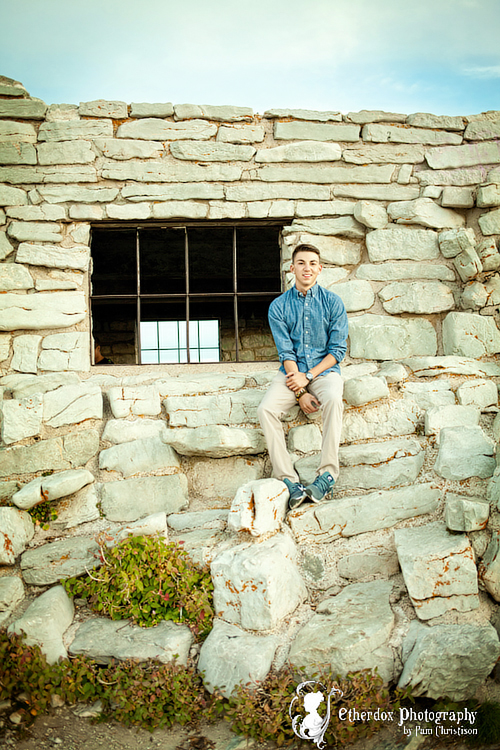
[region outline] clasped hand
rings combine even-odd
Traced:
[[[309,382],[304,373],[298,372],[291,372],[286,375],[286,385],[295,393],[309,385]],[[310,393],[308,392],[300,397],[299,401],[300,407],[304,413],[308,414],[316,412],[320,405],[316,398]]]

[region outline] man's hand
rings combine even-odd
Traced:
[[[290,372],[286,374],[286,386],[294,392],[300,391],[299,390],[308,386],[309,382],[305,374],[300,372]]]
[[[302,396],[300,398],[298,402],[300,407],[305,414],[310,414],[316,412],[320,406],[320,404],[314,396],[308,392]]]

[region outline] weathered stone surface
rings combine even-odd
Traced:
[[[445,355],[456,355],[464,357],[478,358],[500,352],[500,333],[493,318],[464,312],[450,312],[446,317],[443,323],[443,346]]]
[[[495,238],[487,238],[478,242],[476,249],[484,271],[494,271],[500,269],[500,254],[497,249]]]
[[[474,205],[474,192],[472,188],[446,186],[443,190],[441,197],[441,204],[443,207],[472,208]]]
[[[132,205],[115,205],[113,204],[106,206],[106,212],[108,217],[111,218],[123,220],[142,219],[147,219],[151,218],[152,208],[150,203],[136,203]]]
[[[9,565],[14,565],[17,557],[24,551],[29,541],[33,538],[34,532],[34,524],[29,514],[11,507],[0,507],[0,564]]]
[[[311,141],[303,141],[291,144],[258,150],[255,157],[255,162],[262,163],[305,162],[319,162],[326,161],[328,162],[340,160],[342,153],[339,144],[335,143],[324,143],[313,140]]]
[[[89,334],[86,332],[54,334],[43,337],[42,350],[38,359],[38,366],[41,370],[58,371],[66,370],[87,371],[90,369],[90,349]]]
[[[347,124],[327,123],[295,122],[277,122],[274,126],[274,138],[277,140],[301,140],[353,142],[358,141],[360,130],[359,126]]]
[[[407,118],[407,114],[402,114],[382,111],[378,110],[363,110],[356,112],[350,112],[345,116],[347,120],[363,125],[367,123],[380,122],[399,123],[405,123]]]
[[[34,146],[30,143],[0,142],[0,163],[4,165],[19,165],[33,165],[37,163],[37,153]]]
[[[165,401],[166,410],[169,417],[169,427],[198,427],[210,424],[226,425],[231,424],[258,424],[257,408],[265,392],[259,389],[249,389],[230,394],[221,394],[201,396],[168,397]]]
[[[415,281],[410,283],[404,282],[394,282],[386,286],[378,293],[386,312],[393,314],[405,312],[420,314],[428,314],[441,312],[449,310],[456,306],[452,290],[448,286],[437,281],[420,282]]]
[[[344,390],[344,397],[347,402],[354,406],[360,406],[385,397],[389,397],[389,390],[387,384],[382,378],[368,376],[356,378],[351,378],[345,383]]]
[[[128,113],[127,103],[119,101],[110,101],[101,99],[99,100],[84,102],[80,102],[79,109],[79,114],[82,116],[93,117],[109,117],[115,119],[123,119],[127,117]]]
[[[488,520],[490,508],[488,501],[483,498],[452,494],[453,493],[446,494],[445,513],[445,521],[447,528],[453,531],[467,532],[480,530],[486,527]]]
[[[278,534],[265,541],[251,544],[245,543],[224,552],[217,556],[211,565],[212,579],[214,583],[214,606],[217,616],[231,623],[239,624],[247,630],[267,630],[273,627],[296,608],[307,596],[307,590],[296,565],[296,548],[290,537],[282,534]]]
[[[491,672],[500,652],[500,645],[495,628],[490,624],[478,625],[471,623],[465,623],[458,625],[436,625],[430,628],[417,621],[411,623],[410,629],[403,643],[403,658],[404,668],[397,685],[402,688],[410,687],[412,694],[436,699],[446,697],[454,701],[462,701],[472,698],[481,684]]]
[[[465,131],[464,137],[469,140],[476,140],[481,141],[497,139],[500,137],[500,115],[497,119],[493,120],[477,121],[469,122]]]
[[[428,230],[402,227],[389,227],[385,229],[376,230],[367,234],[366,241],[370,261],[375,262],[390,260],[433,260],[439,256],[438,238],[436,233]]]
[[[134,158],[146,159],[151,158],[159,158],[166,153],[162,142],[118,139],[101,140],[97,139],[94,143],[96,147],[102,151],[103,155],[109,158],[119,160],[126,160]]]
[[[175,142],[170,145],[170,151],[173,156],[178,159],[201,161],[250,161],[256,151],[254,147],[249,145],[236,145],[212,141],[209,143],[203,144],[195,142],[184,141],[182,142]]]
[[[88,267],[90,256],[90,249],[86,246],[77,246],[70,248],[64,248],[58,245],[40,245],[29,242],[24,242],[19,245],[15,260],[19,263],[27,263],[31,265],[50,267],[51,268],[72,269],[86,271]]]
[[[410,200],[418,198],[420,194],[420,189],[416,186],[409,186],[393,183],[388,185],[381,184],[371,185],[365,185],[361,184],[353,185],[342,185],[333,187],[333,193],[334,197],[345,198],[352,198],[360,200],[382,200],[387,201]]]
[[[221,125],[218,130],[216,140],[221,142],[243,144],[262,142],[265,136],[265,131],[263,125],[239,125],[238,124],[230,126]]]
[[[137,520],[153,513],[160,512],[172,513],[183,509],[188,504],[187,487],[187,480],[184,474],[176,474],[168,476],[131,478],[118,482],[109,482],[102,485],[101,492],[102,500],[101,504],[104,515],[110,520],[128,522]]]
[[[156,437],[161,435],[167,430],[167,426],[163,421],[144,418],[129,421],[120,419],[110,419],[106,423],[102,437],[102,441],[109,441],[115,444],[119,444]]]
[[[11,390],[14,398],[21,399],[34,394],[41,394],[54,389],[62,385],[78,384],[79,380],[78,376],[72,373],[60,373],[56,374],[47,374],[38,376],[11,374],[2,379],[2,385],[9,390]]]
[[[77,470],[69,470],[56,473],[48,477],[41,477],[33,480],[24,486],[16,493],[12,496],[12,502],[21,509],[28,510],[40,502],[53,501],[65,497],[78,491],[90,483],[94,482],[94,477],[92,473],[84,468]]]
[[[396,574],[399,570],[399,562],[395,551],[377,547],[367,549],[360,553],[353,553],[340,558],[337,565],[337,569],[340,576],[354,581],[358,581],[375,576],[380,575],[386,578]]]
[[[401,386],[401,391],[404,397],[408,398],[415,402],[423,411],[434,407],[438,407],[455,404],[455,395],[451,390],[450,381],[444,380],[436,380],[432,382],[407,382]]]
[[[15,576],[3,576],[0,580],[0,627],[5,621],[9,619],[12,613],[20,602],[24,599],[25,593],[22,578]]]
[[[431,228],[462,227],[466,221],[463,216],[449,209],[441,207],[429,198],[419,198],[412,201],[402,201],[389,204],[387,210],[390,217],[398,224],[419,224]]]
[[[13,341],[13,346],[14,354],[11,363],[11,368],[20,372],[33,373],[37,373],[37,362],[39,346],[42,340],[42,336],[26,334],[15,337]]]
[[[496,184],[487,184],[479,187],[477,193],[477,207],[493,207],[500,206],[500,185]]]
[[[113,187],[104,187],[61,185],[40,187],[40,191],[46,201],[51,204],[64,202],[87,203],[111,202],[117,197],[119,190]]]
[[[453,229],[440,232],[438,236],[439,246],[442,255],[447,258],[454,258],[460,253],[464,251],[474,250],[476,245],[475,234],[473,229],[462,229]]]
[[[245,376],[241,373],[232,373],[218,374],[214,372],[206,373],[198,373],[194,371],[187,376],[167,378],[156,382],[161,397],[197,395],[208,393],[215,393],[221,391],[239,391],[245,387]],[[268,384],[269,380],[265,380],[264,385]]]
[[[12,187],[5,185],[0,185],[0,206],[22,206],[27,204],[28,200],[26,192],[21,189]]]
[[[184,164],[177,162],[163,161],[150,161],[146,163],[137,162],[121,163],[112,162],[103,167],[102,175],[105,179],[118,180],[131,180],[150,183],[159,182],[167,182],[178,183],[234,181],[241,180],[242,168],[238,166],[214,163],[209,165]]]
[[[55,292],[47,294],[18,295],[14,293],[6,293],[0,296],[0,330],[7,331],[18,329],[32,329],[56,328],[73,326],[85,319],[87,313],[85,295],[80,292]]]
[[[43,405],[41,396],[37,394],[21,400],[4,400],[1,405],[1,412],[2,418],[1,433],[3,442],[8,445],[23,439],[27,437],[31,437],[39,434],[41,429],[43,413]]]
[[[282,252],[284,261],[291,260],[293,249],[299,244],[313,244],[320,251],[322,262],[340,266],[359,264],[361,257],[361,247],[359,242],[348,240],[334,236],[324,236],[318,234],[296,231],[289,233],[284,233]]]
[[[59,224],[53,223],[25,222],[13,221],[9,226],[7,232],[10,236],[17,240],[22,242],[26,241],[57,242],[61,240],[61,229]]]
[[[292,118],[298,120],[302,120],[324,122],[334,121],[339,122],[343,121],[341,112],[335,111],[319,111],[304,109],[291,109],[273,108],[265,111],[263,116],[267,119],[286,118]]]
[[[416,377],[431,377],[437,375],[446,374],[495,376],[500,376],[500,366],[492,362],[479,362],[474,359],[469,359],[464,357],[448,356],[442,357],[416,357],[405,360],[405,364],[408,365]]]
[[[414,143],[438,145],[450,144],[457,145],[462,144],[462,136],[457,133],[452,133],[436,130],[429,130],[417,128],[403,127],[396,125],[369,123],[363,127],[362,134],[363,141],[383,143],[404,143],[409,144]]]
[[[78,386],[64,386],[45,394],[43,399],[44,409],[44,419],[50,426],[57,427],[67,424],[76,424],[85,420],[94,418],[101,419],[103,414],[103,406],[101,389],[97,386],[93,386],[83,382]]]
[[[182,104],[178,104],[174,106],[175,117],[177,120],[190,119],[197,117],[203,117],[210,120],[225,122],[236,122],[248,120],[253,118],[253,109],[246,107],[242,107],[227,105],[204,105]]]
[[[453,263],[458,272],[461,279],[465,282],[477,276],[482,270],[482,266],[476,251],[472,248],[463,251],[453,259]]]
[[[369,406],[362,410],[348,410],[344,416],[342,430],[342,442],[353,442],[359,440],[380,437],[395,436],[411,434],[415,432],[418,424],[420,411],[416,403],[410,400],[402,399],[397,401]]]
[[[161,511],[147,516],[134,522],[130,522],[122,526],[112,534],[113,539],[112,544],[116,544],[129,537],[146,536],[160,536],[168,541],[168,535],[167,516],[165,512]]]
[[[93,150],[90,141],[80,140],[40,143],[37,147],[39,165],[74,164],[86,164],[94,162],[96,158],[96,152]]]
[[[68,469],[84,465],[97,453],[99,445],[99,433],[95,430],[87,429],[82,432],[69,434],[64,437],[45,440],[30,446],[18,446],[0,452],[0,477],[7,477],[11,475],[20,475],[48,470]]]
[[[40,205],[20,206],[11,207],[6,210],[9,217],[19,219],[25,221],[55,221],[67,219],[66,210],[63,206],[45,204]]]
[[[288,433],[288,447],[291,452],[309,453],[313,451],[321,451],[322,436],[318,426],[314,424],[309,424],[292,428]]]
[[[181,139],[188,140],[207,140],[217,133],[217,126],[206,122],[205,120],[195,119],[184,122],[174,122],[166,121],[155,118],[146,118],[137,120],[126,122],[119,126],[116,136],[118,138],[127,138],[151,141],[173,141]]]
[[[460,480],[475,476],[486,478],[491,477],[495,469],[494,448],[494,442],[485,435],[480,427],[472,426],[447,427],[440,431],[439,451],[434,468],[439,475],[447,479]]]
[[[460,404],[473,406],[477,407],[481,410],[491,406],[496,406],[498,403],[498,390],[496,385],[492,380],[476,379],[475,380],[467,381],[461,384],[457,390],[457,399]]]
[[[397,319],[368,313],[350,320],[350,357],[359,358],[389,360],[421,355],[435,355],[437,351],[437,341],[435,329],[429,321],[414,319]]]
[[[356,278],[374,281],[387,281],[421,279],[436,279],[442,281],[454,281],[456,277],[454,271],[447,266],[422,262],[417,263],[405,262],[390,262],[378,264],[364,264],[358,267],[356,274]]]
[[[74,605],[62,586],[55,586],[38,597],[28,608],[23,615],[9,627],[9,632],[26,633],[25,644],[30,645],[39,645],[49,664],[57,663],[60,658],[67,658],[67,652],[63,642],[63,634],[72,623],[74,612]]]
[[[269,184],[257,182],[242,182],[232,185],[228,185],[225,189],[227,201],[249,202],[267,200],[285,199],[288,200],[300,199],[307,200],[329,200],[330,196],[330,190],[328,186],[324,185],[297,184],[291,183],[275,183]],[[223,195],[213,197],[224,197]]]
[[[324,269],[321,276],[319,283],[337,294],[343,301],[347,312],[351,312],[369,309],[373,304],[375,300],[375,295],[369,282],[360,280],[352,280],[345,283],[328,283],[328,277],[331,273],[331,269]]]
[[[98,544],[90,538],[82,536],[67,538],[62,540],[44,544],[36,548],[25,551],[21,557],[21,568],[25,582],[34,585],[46,586],[58,582],[59,580],[82,574],[88,569],[96,568],[101,564]]]
[[[63,530],[75,527],[81,524],[96,520],[100,518],[100,514],[98,505],[99,499],[94,485],[90,483],[72,495],[61,500],[57,504],[57,518],[51,522],[51,528]]]
[[[248,531],[253,536],[257,537],[279,531],[281,524],[285,517],[288,503],[289,494],[284,483],[276,479],[261,479],[242,486],[238,489],[230,510],[227,521],[229,528],[235,531]]]
[[[204,674],[203,680],[206,688],[209,692],[218,691],[226,697],[230,697],[237,685],[256,685],[262,682],[269,672],[278,644],[276,636],[268,636],[264,637],[252,635],[229,623],[216,619],[211,632],[202,645],[197,669]]]
[[[102,119],[98,120],[80,120],[68,121],[46,122],[42,123],[38,133],[38,141],[68,141],[84,139],[107,138],[113,137],[113,122],[109,119]]]
[[[5,76],[0,76],[0,93],[2,96],[17,97],[24,97],[29,95],[23,84],[15,80]]]
[[[258,178],[267,182],[274,182],[287,181],[322,184],[343,183],[390,183],[394,172],[394,165],[377,165],[346,167],[329,167],[325,166],[309,167],[264,166],[259,169]]]
[[[386,227],[388,223],[388,219],[387,212],[384,206],[374,202],[364,201],[359,201],[354,208],[354,216],[357,221],[372,229],[380,229]]]
[[[337,596],[325,599],[318,605],[316,613],[299,631],[292,644],[289,655],[289,662],[296,667],[312,668],[319,664],[328,665],[334,673],[344,676],[349,672],[378,667],[378,671],[384,681],[391,681],[394,669],[394,657],[388,643],[395,621],[389,601],[393,583],[386,581],[376,581],[368,583],[353,584],[344,588]]]
[[[116,622],[103,617],[89,619],[80,625],[69,648],[70,654],[82,654],[102,664],[108,664],[114,659],[121,661],[129,659],[140,662],[152,660],[186,666],[193,637],[188,627],[170,622],[163,622],[153,627],[143,628],[127,620]]]
[[[97,171],[95,166],[85,165],[56,165],[52,166],[42,166],[38,167],[24,166],[0,167],[0,181],[16,184],[22,184],[31,183],[39,185],[43,183],[66,183],[97,182]]]
[[[0,334],[0,362],[5,361],[9,357],[10,351],[10,345],[12,338],[9,334]]]
[[[494,141],[489,142],[469,144],[453,147],[446,146],[432,149],[425,153],[425,158],[429,165],[433,169],[454,169],[478,165],[491,164],[495,164],[500,163],[500,142]]]
[[[489,594],[492,596],[495,601],[500,601],[500,532],[494,531],[482,559],[479,569],[479,576]],[[489,492],[488,494],[490,499],[493,499]]]
[[[9,100],[1,98],[0,101],[0,117],[5,118],[10,118],[42,120],[47,109],[47,105],[41,100],[36,98],[32,98]]]
[[[374,145],[363,143],[362,144],[345,148],[343,152],[343,158],[345,162],[358,164],[375,163],[408,164],[420,163],[424,161],[424,149],[423,145],[378,144]]]
[[[306,217],[314,217],[346,215],[353,215],[355,204],[350,202],[332,200],[330,201],[298,201],[295,207],[295,215],[297,218]],[[290,212],[285,215],[289,216]]]
[[[233,499],[240,486],[262,478],[264,470],[263,460],[237,457],[207,459],[193,462],[188,472],[188,478],[190,493],[202,498],[209,497],[213,499]]]
[[[335,219],[299,219],[294,221],[289,231],[292,232],[303,232],[315,235],[341,235],[352,238],[363,238],[365,235],[365,228],[360,224],[351,216],[343,216]]]
[[[197,218],[199,219],[206,218],[208,214],[208,205],[189,201],[173,201],[168,203],[161,203],[153,204],[153,217],[162,219],[179,218]]]
[[[427,113],[416,113],[408,116],[406,121],[408,125],[415,127],[429,128],[436,129],[455,130],[459,131],[464,130],[466,124],[463,117],[456,116],[439,116]]]
[[[327,543],[341,537],[349,537],[393,526],[400,521],[433,512],[437,508],[441,493],[440,489],[435,489],[432,484],[428,483],[394,490],[384,490],[357,497],[348,497],[321,504],[300,513],[291,513],[288,518],[295,536],[301,541],[312,540]]]
[[[435,435],[439,434],[440,430],[447,427],[470,426],[478,426],[481,411],[473,406],[463,406],[451,404],[442,406],[435,406],[428,408],[425,414],[425,435]]]
[[[29,143],[36,143],[37,139],[37,134],[34,126],[30,123],[22,123],[15,121],[0,121],[0,142]]]
[[[394,536],[399,559],[406,586],[418,617],[424,620],[439,616],[452,609],[464,612],[479,607],[477,575],[473,552],[466,534],[451,534],[442,523],[436,522],[419,527],[395,530]]]
[[[131,103],[130,108],[130,117],[142,118],[143,117],[158,117],[163,118],[171,116],[174,114],[174,108],[172,103],[169,102],[165,103]]]
[[[218,458],[239,455],[250,455],[262,453],[266,450],[266,446],[262,431],[255,429],[236,428],[218,425],[208,425],[192,429],[188,428],[178,428],[174,430],[169,430],[164,440],[174,448],[179,454],[189,456],[204,456]]]
[[[177,514],[170,514],[168,517],[168,527],[176,531],[188,531],[202,528],[207,529],[221,529],[225,527],[229,510],[223,509],[214,509],[202,511],[185,512]]]
[[[53,104],[49,105],[46,115],[46,121],[50,122],[80,120],[77,105],[64,103],[59,104]]]
[[[497,209],[486,213],[479,217],[479,225],[484,236],[485,235],[491,235],[500,233],[500,209]]]
[[[161,411],[161,406],[158,388],[153,385],[149,386],[139,386],[112,387],[108,392],[108,397],[114,418],[125,418],[133,415],[138,416],[157,416]]]
[[[390,384],[398,384],[403,382],[408,379],[408,373],[404,365],[398,362],[384,362],[380,364],[379,374],[385,378],[386,382]]]
[[[99,467],[109,471],[119,471],[125,478],[140,473],[150,473],[162,470],[171,472],[180,467],[180,462],[174,450],[163,442],[158,436],[122,443],[100,452]]]

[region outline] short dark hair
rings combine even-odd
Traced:
[[[312,252],[318,255],[319,260],[320,258],[320,253],[319,249],[312,245],[307,244],[303,243],[296,246],[292,254],[292,263],[294,263],[297,253],[303,251]]]

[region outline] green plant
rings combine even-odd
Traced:
[[[96,571],[82,577],[70,579],[62,583],[70,595],[86,598],[91,608],[116,620],[129,618],[139,625],[146,627],[153,626],[164,620],[186,623],[199,637],[205,637],[210,632],[214,615],[212,600],[213,586],[208,568],[199,568],[191,560],[187,553],[176,543],[168,543],[161,537],[143,537],[128,537],[110,550],[101,545],[102,566]]]
[[[51,521],[57,520],[58,515],[57,510],[52,501],[45,501],[38,504],[28,510],[28,512],[35,524],[40,526],[44,529],[48,529]]]
[[[500,745],[500,704],[492,701],[488,701],[480,705],[474,705],[472,710],[477,710],[477,714],[474,726],[477,730],[477,735],[466,735],[465,740],[472,745]]]

